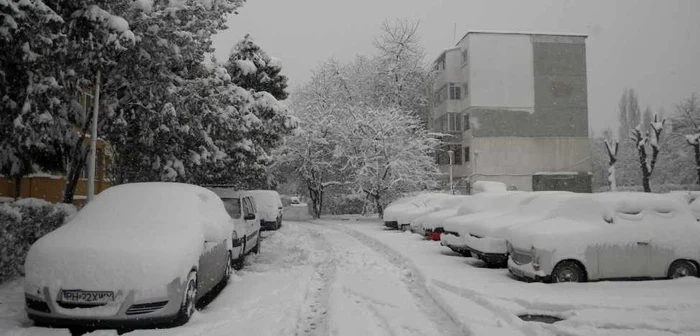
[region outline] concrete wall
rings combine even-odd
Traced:
[[[471,106],[519,110],[533,112],[535,107],[533,80],[533,46],[529,35],[510,35],[474,34],[468,36],[469,70],[469,93]]]
[[[471,154],[470,167],[474,174],[484,174],[489,176],[477,176],[477,180],[492,180],[504,182],[508,185],[514,185],[520,190],[532,190],[532,174],[539,172],[561,171],[589,173],[593,167],[590,155],[590,142],[588,138],[557,137],[547,138],[491,137],[475,137],[465,141],[465,145],[469,145]]]

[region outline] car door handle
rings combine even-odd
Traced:
[[[641,245],[645,246],[649,245],[649,242],[637,242],[637,245]]]

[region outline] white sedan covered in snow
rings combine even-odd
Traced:
[[[424,208],[427,202],[433,199],[448,196],[447,194],[437,193],[425,193],[411,196],[407,196],[394,201],[385,208],[383,217],[385,226],[389,228],[400,229],[400,222],[405,219],[407,213],[413,213],[417,211],[419,213],[424,210],[418,208]],[[409,221],[417,215],[414,215],[408,219]],[[407,221],[403,224],[409,224]]]
[[[465,238],[469,235],[467,228],[472,221],[484,220],[516,211],[520,203],[532,197],[531,193],[513,191],[511,192],[498,192],[482,193],[472,196],[470,200],[459,208],[455,216],[448,218],[443,221],[443,231],[440,237],[441,245],[446,246],[456,252],[471,257],[471,253],[466,246],[466,242]]]
[[[464,236],[465,245],[472,255],[484,261],[490,267],[506,267],[508,258],[507,241],[507,231],[511,226],[526,225],[561,215],[568,215],[577,203],[567,201],[573,198],[587,197],[583,195],[566,192],[552,191],[528,192],[525,197],[519,204],[516,211],[500,216],[473,220],[466,224],[465,230],[468,234]]]
[[[31,246],[25,261],[25,289],[26,310],[30,319],[41,325],[122,328],[186,322],[194,313],[195,301],[220,284],[225,286],[231,273],[231,257],[233,224],[220,198],[210,190],[197,186],[175,183],[134,183],[109,188],[98,195],[79,212],[70,222],[41,238]]]
[[[464,206],[469,201],[472,196],[453,196],[440,202],[440,210],[430,212],[418,217],[411,221],[411,231],[423,234],[428,238],[434,241],[439,241],[441,232],[443,232],[443,222],[448,218],[456,216],[460,207]]]
[[[620,278],[676,278],[686,276],[697,276],[700,259],[700,226],[687,206],[675,198],[665,195],[626,192],[596,194],[591,198],[600,203],[587,205],[581,204],[577,207],[578,218],[559,216],[531,225],[513,228],[510,233],[509,248],[511,252],[508,263],[509,271],[519,277],[556,282],[581,282],[589,280]],[[611,220],[605,220],[603,205],[614,212]]]

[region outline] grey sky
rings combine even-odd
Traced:
[[[290,77],[291,87],[304,83],[318,63],[330,57],[345,61],[357,54],[375,53],[371,42],[378,33],[382,20],[404,17],[421,20],[420,34],[430,61],[443,50],[452,46],[469,30],[493,30],[588,34],[587,53],[590,125],[597,131],[617,123],[617,102],[626,87],[637,89],[643,109],[648,104],[656,111],[662,109],[669,113],[677,102],[695,92],[700,93],[700,0],[440,0],[365,0],[343,1],[321,0],[248,0],[237,15],[230,18],[228,31],[220,33],[215,39],[216,55],[220,60],[226,59],[232,46],[248,32],[270,54],[282,60],[284,74]]]

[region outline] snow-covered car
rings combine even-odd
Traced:
[[[445,194],[426,193],[425,194],[411,195],[400,198],[392,202],[384,209],[383,218],[385,226],[389,228],[398,229],[399,225],[398,218],[403,212],[423,205],[423,200],[427,198],[435,197],[435,195],[443,195]]]
[[[299,197],[293,196],[291,197],[290,198],[290,203],[293,204],[300,204],[300,202]]]
[[[25,260],[25,308],[29,318],[39,325],[122,328],[165,323],[186,323],[195,311],[195,302],[220,284],[225,286],[231,273],[231,257],[233,224],[218,196],[209,190],[197,186],[175,183],[136,183],[112,187],[99,194],[66,224],[41,238],[32,245]]]
[[[248,194],[253,196],[261,224],[262,230],[277,230],[282,226],[283,205],[280,196],[277,191],[271,190],[252,190],[247,192]]]
[[[252,194],[246,191],[239,191],[233,188],[211,188],[211,190],[219,196],[223,202],[226,210],[229,215],[233,220],[234,225],[233,234],[233,241],[232,262],[234,269],[238,270],[242,268],[245,260],[245,257],[251,253],[259,253],[261,241],[261,223],[259,219],[255,200]]]
[[[451,200],[454,200],[465,196],[457,196],[449,194],[430,194],[432,195],[422,197],[417,201],[412,202],[417,206],[406,209],[398,215],[398,223],[399,229],[406,231],[406,230],[410,230],[421,235],[425,235],[425,231],[420,227],[411,227],[412,221],[416,218],[446,208]]]
[[[487,192],[504,192],[508,190],[508,189],[505,183],[496,181],[476,181],[472,187],[471,194],[474,195]]]
[[[445,219],[456,216],[460,207],[467,203],[472,196],[454,196],[443,200],[440,205],[441,209],[436,211],[427,213],[412,220],[410,225],[412,232],[422,233],[428,238],[434,241],[440,241],[440,233],[444,231],[442,225]]]
[[[520,277],[556,282],[579,282],[602,279],[625,278],[676,278],[686,276],[697,276],[700,262],[700,226],[687,206],[675,198],[664,195],[645,193],[622,192],[594,194],[592,199],[600,204],[577,204],[578,219],[555,217],[531,226],[514,228],[510,233],[509,248],[511,252],[508,264],[510,272]],[[611,220],[606,219],[601,205],[613,212]]]
[[[466,246],[465,237],[469,235],[466,229],[471,221],[482,220],[499,216],[516,211],[519,204],[525,201],[530,197],[533,197],[532,193],[528,193],[519,191],[510,191],[508,192],[502,192],[482,193],[472,196],[470,200],[458,209],[456,216],[448,218],[443,221],[443,231],[440,237],[441,245],[445,246],[456,252],[468,257],[472,254]]]
[[[474,220],[466,224],[464,229],[468,234],[464,236],[464,243],[472,255],[483,261],[490,267],[506,267],[508,258],[507,237],[508,228],[519,225],[526,225],[551,218],[570,211],[569,207],[572,203],[566,201],[570,198],[585,197],[589,196],[569,192],[551,191],[541,191],[537,192],[529,192],[518,205],[516,211],[499,216]]]

